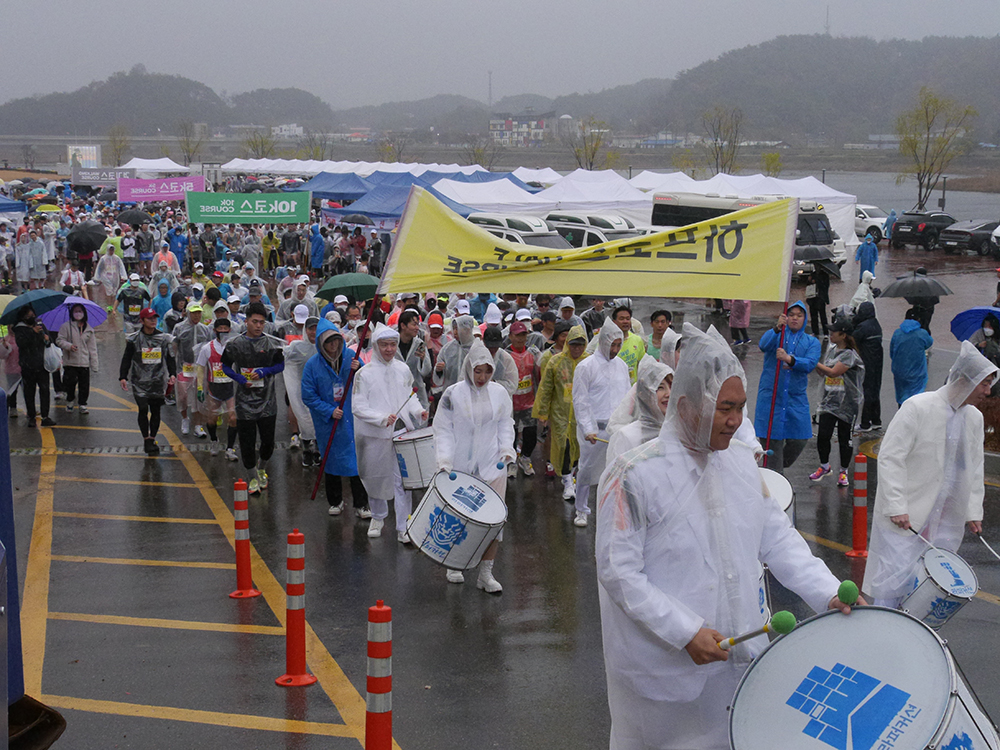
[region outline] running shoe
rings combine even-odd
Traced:
[[[227,448],[225,454],[225,458],[230,461],[234,462],[238,460],[238,456],[234,448]]]
[[[372,516],[369,506],[364,507],[356,509],[356,514],[358,518],[363,519],[370,519]]]
[[[210,442],[210,455],[214,457],[218,455],[220,451],[220,445],[218,441],[219,440],[215,440]]]
[[[263,489],[267,489],[268,485],[268,476],[265,470],[261,469],[257,469],[257,476],[260,488]]]
[[[46,417],[41,420],[41,426],[46,427],[51,427],[57,425],[55,421],[49,417]]]
[[[384,527],[384,520],[372,518],[366,535],[371,538],[376,538],[381,536],[383,525]]]
[[[535,472],[532,465],[530,457],[522,455],[517,458],[517,465],[525,476],[533,476]]]
[[[300,448],[300,438],[298,434],[293,434],[290,439],[289,448],[293,450]]]
[[[825,467],[821,465],[817,469],[816,471],[809,475],[809,479],[813,481],[818,481],[824,476],[832,472],[832,468],[829,466]]]
[[[330,516],[335,516],[340,515],[343,511],[344,507],[344,503],[342,502],[336,505],[331,505],[328,512]]]
[[[464,575],[462,571],[458,570],[448,570],[446,576],[448,582],[453,583],[460,584],[464,582]]]
[[[81,414],[88,414],[89,410],[87,405],[79,405],[79,410]]]
[[[196,425],[194,429],[194,436],[200,439],[204,439],[208,437],[208,434],[204,426],[200,425]]]
[[[411,539],[407,532],[397,532],[397,538],[398,542],[402,544],[412,544]]]
[[[573,520],[574,526],[582,528],[588,526],[588,521],[587,514],[582,512],[577,511],[575,515],[574,522]]]
[[[260,488],[258,480],[256,478],[252,478],[249,483],[248,492],[252,495],[256,495],[260,493]]]
[[[841,487],[845,487],[849,486],[848,476],[846,471],[840,471],[838,478],[837,485]]]
[[[188,435],[190,431],[190,420],[187,418],[182,418],[181,427],[181,431],[182,435]]]
[[[65,410],[68,412],[73,412],[75,407],[73,402],[71,401],[67,401],[65,405]]]

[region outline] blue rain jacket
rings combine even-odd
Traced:
[[[324,263],[325,249],[325,244],[324,239],[320,233],[320,228],[318,224],[313,224],[311,230],[310,240],[311,262],[311,267],[315,269],[322,269]]]
[[[789,310],[797,307],[803,310],[807,317],[802,329],[794,333],[786,327],[783,348],[796,359],[792,368],[777,361],[776,352],[779,346],[780,335],[771,328],[760,338],[759,347],[765,356],[756,402],[754,425],[756,435],[762,440],[767,437],[772,395],[774,391],[775,369],[781,363],[771,436],[772,440],[799,439],[809,439],[812,435],[810,407],[807,394],[808,376],[815,368],[821,356],[821,345],[817,339],[805,332],[808,325],[808,314],[803,303],[798,301],[789,306]]]
[[[855,257],[855,261],[859,262],[859,284],[861,282],[864,271],[869,271],[875,277],[875,265],[878,261],[878,249],[874,242],[866,240],[858,247]]]
[[[910,397],[925,390],[928,379],[927,361],[925,352],[933,345],[933,340],[929,333],[922,328],[917,320],[905,320],[892,336],[890,345],[891,369],[893,374],[896,400],[900,405]]]
[[[320,350],[321,343],[333,333],[340,335],[339,327],[322,318],[317,325],[316,341],[317,353],[310,358],[303,369],[302,380],[302,400],[310,410],[316,434],[317,450],[322,454],[326,447],[334,421],[332,415],[339,404],[339,399],[348,380],[353,353],[346,346],[342,347],[342,352],[339,372],[334,371],[333,367]],[[352,394],[349,390],[343,409],[344,413],[337,428],[324,471],[335,476],[358,476],[352,406]]]

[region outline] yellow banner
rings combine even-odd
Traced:
[[[783,301],[787,294],[797,227],[798,201],[794,199],[776,201],[729,214],[702,223],[580,249],[556,250],[505,241],[454,213],[423,188],[413,186],[379,289],[380,294],[408,291],[527,293],[560,293],[605,296],[633,296],[711,298]]]

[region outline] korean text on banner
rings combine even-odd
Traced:
[[[205,191],[206,183],[205,177],[200,175],[185,177],[174,177],[155,179],[138,179],[118,178],[118,202],[159,201],[177,201],[184,200],[187,192],[196,191]]]
[[[542,293],[560,292],[601,296],[618,293],[639,296],[740,299],[778,302],[786,298],[797,227],[798,200],[790,199],[763,204],[697,224],[584,248],[560,250],[507,242],[453,213],[423,188],[413,186],[378,293],[426,290],[463,292]]]
[[[300,192],[281,194],[243,194],[200,192],[187,192],[186,199],[188,221],[195,223],[240,224],[277,223],[304,223],[310,220],[311,193]]]

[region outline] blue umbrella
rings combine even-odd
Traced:
[[[18,320],[21,311],[26,305],[31,305],[37,315],[47,312],[58,306],[67,296],[64,292],[47,289],[38,289],[25,292],[9,303],[0,317],[0,325],[14,325]]]
[[[986,315],[991,314],[995,316],[1000,320],[1000,308],[984,306],[969,309],[958,314],[951,321],[951,330],[954,336],[960,341],[968,340],[975,332],[981,328]]]
[[[72,307],[76,305],[82,305],[86,311],[88,324],[95,328],[107,320],[107,313],[105,309],[91,301],[77,296],[68,296],[56,307],[38,316],[39,321],[43,323],[48,330],[58,331],[61,326],[69,320]]]

